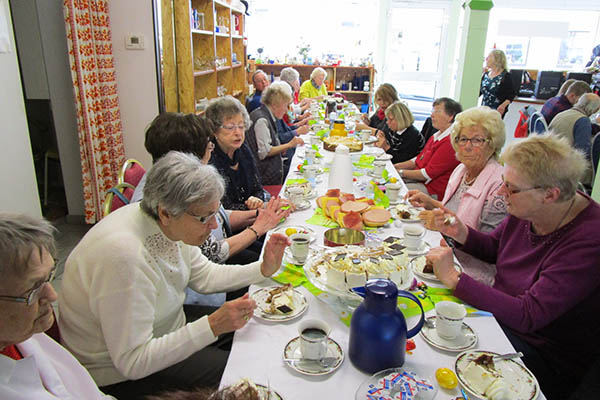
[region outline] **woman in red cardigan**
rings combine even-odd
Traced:
[[[433,127],[438,130],[427,142],[421,153],[414,158],[394,165],[409,189],[419,190],[437,199],[442,199],[450,176],[455,167],[459,164],[450,140],[451,128],[456,114],[462,112],[462,106],[452,99],[444,97],[434,100],[431,116]]]

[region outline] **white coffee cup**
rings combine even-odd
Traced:
[[[377,177],[381,177],[383,172],[385,169],[387,163],[383,161],[376,161],[372,164],[374,165],[373,174],[373,175]]]
[[[327,355],[327,344],[330,331],[330,327],[325,321],[312,319],[302,321],[299,325],[298,330],[300,341],[300,349],[302,356],[302,358],[312,360],[321,360]]]
[[[366,141],[369,140],[372,134],[372,133],[370,130],[366,129],[360,131],[360,137],[362,141]]]
[[[321,142],[321,138],[318,136],[314,135],[310,135],[309,138],[309,142],[311,146],[314,145],[318,146]]]
[[[450,340],[455,339],[460,334],[463,320],[467,314],[464,305],[449,301],[441,301],[436,303],[435,307],[436,313],[436,333],[442,338]]]
[[[422,244],[422,240],[426,233],[426,229],[422,225],[418,224],[404,224],[403,228],[404,238],[404,244],[407,248],[412,249],[417,249],[421,248]]]
[[[307,148],[305,151],[305,159],[310,163],[314,163],[316,159],[316,155],[317,151],[311,148]]]
[[[288,198],[293,205],[294,203],[294,206],[299,207],[303,201],[304,199],[304,192],[303,188],[295,186],[291,186],[287,191],[288,195]]]
[[[308,180],[315,179],[318,169],[318,167],[313,165],[305,165],[304,168],[304,177]]]
[[[310,235],[302,233],[295,233],[290,236],[291,243],[290,248],[291,253],[295,260],[301,264],[305,263],[308,256],[309,251],[310,239]]]
[[[387,184],[386,185],[386,194],[391,202],[397,202],[398,200],[401,187],[401,185],[397,183],[389,183]]]

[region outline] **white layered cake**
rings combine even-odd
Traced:
[[[346,246],[327,253],[311,266],[312,272],[329,286],[342,289],[364,286],[367,280],[379,278],[391,280],[400,287],[405,287],[409,282],[411,275],[407,267],[408,258],[405,252],[399,249],[390,249],[383,246],[375,248],[364,248],[356,246]]]
[[[490,355],[483,354],[475,360],[470,362],[464,372],[464,379],[469,382],[470,386],[478,392],[485,395],[490,400],[510,400],[509,392],[507,387],[501,376],[495,368],[492,358]]]
[[[266,300],[266,303],[269,304],[269,309],[270,313],[275,314],[287,314],[291,312],[295,309],[294,302],[294,292],[293,288],[291,284],[286,284],[286,285],[273,289],[269,292],[269,296]]]

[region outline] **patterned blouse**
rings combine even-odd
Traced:
[[[481,91],[483,96],[482,105],[487,106],[493,109],[497,109],[501,103],[497,95],[498,93],[498,88],[501,82],[505,72],[502,72],[501,74],[493,78],[490,78],[488,72],[483,76]]]

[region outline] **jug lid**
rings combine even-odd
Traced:
[[[398,294],[398,290],[396,285],[393,281],[386,279],[373,279],[366,282],[365,286],[366,292],[366,297],[375,297],[379,299],[383,298],[386,299],[392,299],[396,301]]]

